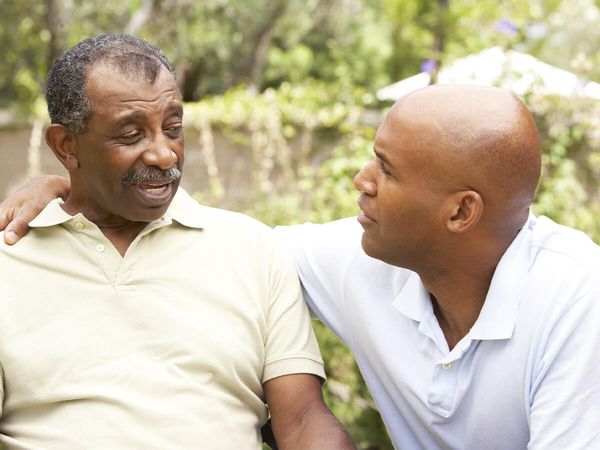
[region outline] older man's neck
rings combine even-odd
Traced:
[[[121,256],[124,256],[128,248],[142,230],[148,224],[145,222],[132,222],[119,217],[100,217],[92,211],[88,210],[84,207],[77,207],[72,204],[68,200],[60,206],[70,215],[75,215],[79,213],[83,214],[88,220],[94,223],[117,250]]]
[[[127,222],[120,224],[108,223],[104,224],[95,222],[101,231],[117,250],[121,256],[124,256],[128,248],[142,230],[147,224],[144,222]]]

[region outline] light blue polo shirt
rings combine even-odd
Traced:
[[[360,245],[362,229],[353,218],[322,225],[307,224],[279,229],[296,262],[309,304],[314,313],[350,346],[396,447],[404,449],[521,449],[579,449],[600,448],[600,248],[582,233],[559,225],[544,217],[536,219],[532,214],[498,264],[481,313],[470,332],[450,351],[434,314],[429,295],[416,273],[386,264],[365,255]]]

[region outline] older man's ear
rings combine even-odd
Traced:
[[[59,124],[51,124],[46,130],[45,135],[45,139],[48,146],[50,147],[57,158],[70,173],[76,171],[79,167],[79,162],[77,156],[75,142],[75,135],[65,127]]]
[[[36,217],[52,199],[59,197],[66,199],[70,191],[70,181],[65,177],[53,175],[42,175],[31,180],[12,194],[0,204],[0,231],[4,230],[4,242],[9,245],[13,245],[15,243],[28,232],[29,228],[28,223]]]

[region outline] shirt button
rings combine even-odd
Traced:
[[[447,370],[452,368],[453,366],[452,362],[450,362],[442,364],[443,369]]]
[[[104,252],[105,248],[105,246],[101,244],[99,244],[96,246],[96,250],[99,252]]]
[[[76,230],[80,231],[84,229],[84,223],[80,222],[75,222],[74,226]]]

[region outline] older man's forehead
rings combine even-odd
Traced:
[[[117,127],[124,126],[130,123],[142,120],[146,117],[146,113],[139,109],[121,108],[118,111],[113,113],[115,123],[113,124]],[[172,101],[164,107],[164,116],[183,118],[183,107],[180,102]]]
[[[145,91],[148,87],[156,89],[157,93],[172,92],[175,96],[177,100],[181,101],[182,97],[176,81],[172,73],[162,66],[155,80],[149,81],[140,76],[136,76],[128,73],[124,73],[109,64],[95,64],[88,74],[86,82],[86,90],[89,96],[91,92],[96,93],[100,101],[108,99],[113,95],[130,95],[134,101],[142,90],[138,88],[142,85]]]
[[[142,71],[136,70],[132,70],[132,66],[125,65],[121,65],[115,62],[114,58],[110,59],[101,59],[93,63],[87,70],[87,74],[86,79],[89,80],[92,75],[102,74],[102,76],[124,79],[137,82],[145,82],[151,84],[155,83],[158,78],[166,73],[175,80],[173,73],[166,67],[157,60],[150,58],[146,59],[153,60],[156,65],[156,77],[150,78]]]

